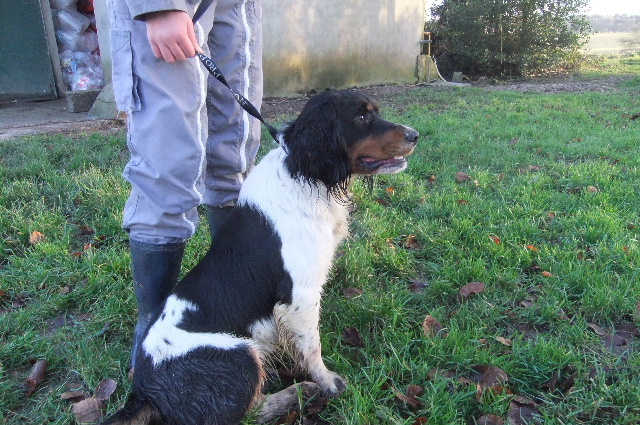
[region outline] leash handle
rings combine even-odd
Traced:
[[[266,122],[257,109],[249,100],[231,88],[220,70],[209,57],[200,53],[196,53],[201,62],[208,71],[208,72],[229,89],[237,102],[245,111],[258,120],[265,126],[274,140],[278,142],[277,136],[278,132],[275,128]],[[192,21],[195,24],[198,19],[202,16],[213,0],[202,0],[193,16]]]

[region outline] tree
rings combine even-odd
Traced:
[[[444,0],[441,4],[432,8],[433,24],[437,42],[435,51],[441,71],[461,71],[468,76],[518,76],[542,72],[567,60],[578,53],[580,48],[587,42],[591,30],[586,17],[582,12],[590,0]]]

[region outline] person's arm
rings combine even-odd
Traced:
[[[159,11],[145,14],[143,18],[147,26],[147,36],[152,49],[156,57],[170,63],[181,61],[194,57],[198,53],[203,53],[196,38],[193,24],[190,17],[186,12],[178,10],[168,10],[166,11]]]

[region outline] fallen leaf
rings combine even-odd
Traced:
[[[390,187],[386,189],[386,193],[390,195],[394,195],[395,193],[395,188],[392,188]]]
[[[107,401],[111,396],[116,389],[118,385],[116,381],[110,379],[106,379],[99,382],[99,383],[94,391],[94,397],[101,401]]]
[[[348,299],[352,299],[362,295],[363,294],[363,290],[358,288],[346,288],[342,290],[344,297]]]
[[[483,292],[485,288],[485,284],[483,282],[479,282],[475,281],[465,285],[459,290],[459,294],[460,294],[463,300],[465,300],[471,296],[471,295],[476,294]]]
[[[599,192],[599,189],[597,187],[593,186],[588,186],[587,189],[588,192],[591,193],[595,193]]]
[[[475,372],[468,377],[473,382],[477,383],[483,390],[487,389],[502,390],[502,386],[508,381],[508,376],[503,370],[495,366],[483,365],[478,365],[471,368]]]
[[[428,180],[429,183],[434,183],[436,180],[437,179],[435,175],[430,175],[429,179]]]
[[[469,203],[470,202],[464,199],[460,199],[456,202],[460,205],[468,205]]]
[[[462,183],[468,180],[471,180],[471,178],[467,173],[463,172],[457,172],[455,175],[455,180],[460,183]]]
[[[533,252],[539,252],[539,251],[535,246],[531,245],[526,245],[525,248]]]
[[[32,232],[29,239],[29,244],[34,245],[44,242],[46,239],[46,235],[38,231],[33,231],[35,232]]]
[[[349,327],[342,332],[342,337],[345,343],[351,346],[360,348],[364,348],[364,343],[361,336],[360,332],[354,327]]]
[[[413,250],[419,250],[423,247],[421,245],[417,240],[417,236],[415,235],[408,235],[403,241],[403,245],[406,249]]]
[[[422,396],[425,390],[421,387],[416,385],[407,385],[406,395],[399,392],[399,391],[392,387],[398,399],[408,404],[415,409],[419,408],[422,402],[418,397]]]
[[[487,414],[489,415],[484,415],[476,420],[475,423],[477,425],[503,425],[504,423],[503,419],[500,417],[494,414]]]
[[[547,277],[553,277],[554,275],[548,271],[542,271],[541,274],[542,276]]]
[[[588,323],[588,325],[596,334],[600,336],[604,336],[610,334],[606,330],[598,325],[592,323]]]
[[[102,418],[103,403],[95,398],[89,398],[73,404],[73,411],[76,421],[80,425],[85,425],[97,424]]]
[[[295,410],[290,412],[286,415],[282,417],[275,422],[276,425],[292,425],[296,423],[299,418],[300,414],[299,410]]]
[[[84,391],[80,390],[76,390],[72,391],[65,392],[59,397],[63,400],[67,400],[73,403],[77,403],[83,400],[87,399],[91,397],[89,394]]]
[[[419,417],[417,417],[415,421],[414,421],[412,425],[423,425],[427,424],[427,420],[428,421],[427,417],[421,416]]]
[[[517,396],[510,402],[507,417],[507,421],[509,425],[528,425],[537,423],[540,415],[540,413],[535,403],[531,400],[522,396]]]
[[[446,332],[442,332],[444,328],[442,326],[440,322],[431,315],[427,315],[424,320],[422,326],[424,335],[431,338],[438,336],[444,339],[447,335]]]
[[[33,394],[38,384],[43,380],[48,368],[48,364],[46,360],[38,360],[33,366],[30,373],[26,379],[24,384],[26,389],[24,395],[29,396]]]
[[[496,337],[495,339],[502,344],[506,346],[507,346],[511,347],[512,343],[513,342],[509,339],[502,337]]]
[[[500,245],[501,245],[501,240],[498,236],[494,235],[489,235],[489,237],[495,244]]]
[[[429,285],[429,283],[424,281],[416,280],[412,280],[409,286],[409,290],[414,293],[422,293]]]
[[[80,227],[79,225],[80,235],[83,236],[88,236],[93,235],[95,234],[95,230],[91,227],[86,225],[81,225]]]

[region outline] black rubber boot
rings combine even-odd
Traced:
[[[185,243],[162,244],[162,245],[149,244],[130,240],[130,250],[133,272],[134,288],[138,309],[138,321],[134,331],[131,364],[133,369],[135,365],[135,357],[144,333],[157,309],[161,306],[175,285],[179,275],[185,247]]]
[[[224,222],[230,214],[233,207],[216,207],[206,206],[206,213],[209,226],[209,230],[211,235],[211,240],[213,240],[218,231]]]

